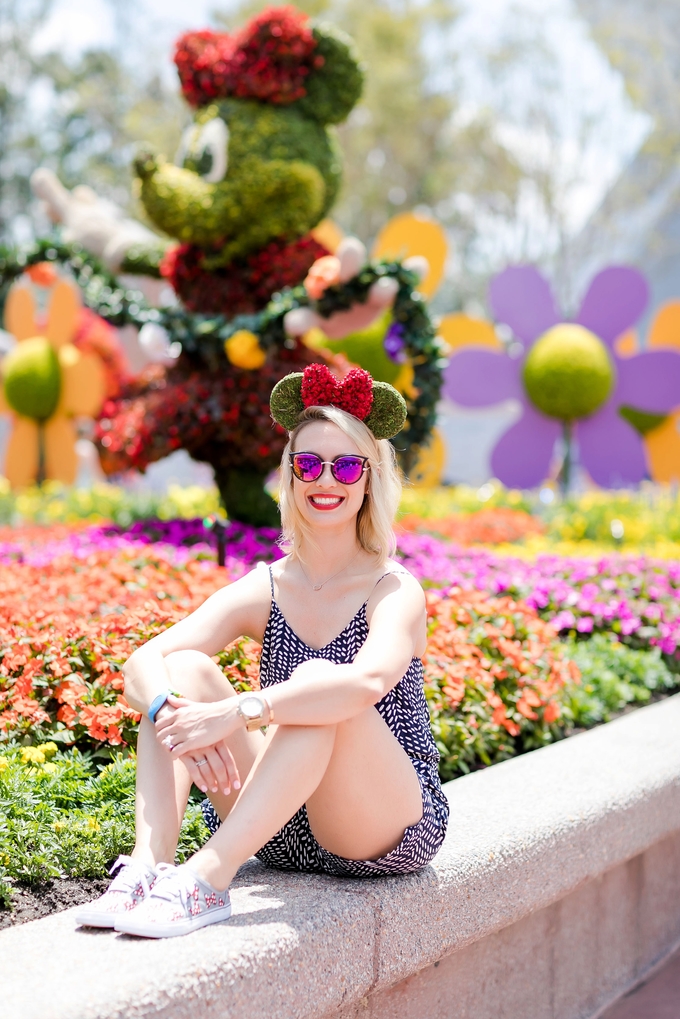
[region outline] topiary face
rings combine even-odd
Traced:
[[[571,421],[591,415],[603,405],[612,391],[615,380],[615,368],[605,345],[592,332],[577,324],[560,324],[545,332],[531,348],[523,368],[523,379],[527,393],[533,404],[545,415],[565,421]]]
[[[141,180],[141,197],[147,214],[160,229],[179,240],[207,248],[220,245],[221,260],[227,261],[255,250],[274,238],[294,239],[307,233],[321,220],[335,200],[340,181],[340,163],[336,147],[325,128],[293,107],[278,108],[249,100],[230,99],[200,110],[183,136],[176,166],[145,154],[136,160],[136,171]]]
[[[193,125],[184,133],[176,167],[148,153],[136,159],[136,171],[141,181],[141,197],[148,215],[163,231],[182,242],[214,250],[205,266],[215,267],[251,253],[275,239],[294,241],[310,231],[330,209],[339,189],[341,171],[339,154],[326,125],[343,121],[360,96],[363,76],[349,40],[330,28],[312,27],[305,15],[290,6],[266,10],[233,35],[208,31],[187,34],[178,41],[175,57],[185,97],[197,110]]]

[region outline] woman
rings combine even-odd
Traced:
[[[324,365],[314,365],[277,383],[271,398],[272,416],[291,433],[283,456],[280,504],[286,557],[267,567],[262,566],[211,596],[199,609],[134,652],[124,667],[126,699],[142,716],[138,745],[136,843],[132,856],[118,859],[109,891],[78,913],[77,922],[149,937],[170,937],[225,919],[230,915],[228,887],[240,865],[254,854],[267,865],[282,869],[361,877],[413,872],[430,861],[444,839],[449,810],[437,774],[438,753],[430,732],[420,660],[426,645],[426,613],[422,587],[390,555],[395,551],[392,524],[401,491],[390,438],[402,428],[407,408],[397,391],[357,368],[339,385]],[[192,782],[208,795],[221,822],[208,842],[184,866],[171,865]],[[262,643],[260,691],[237,695],[211,657],[242,634]]]

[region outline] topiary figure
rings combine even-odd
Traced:
[[[67,192],[46,169],[34,174],[34,190],[48,202],[52,216],[64,224],[65,239],[75,240],[103,260],[110,270],[166,277],[182,302],[180,309],[155,314],[110,284],[96,288],[97,311],[116,323],[147,321],[139,341],[160,360],[118,398],[106,402],[97,431],[103,465],[108,473],[131,467],[140,469],[180,447],[212,465],[229,516],[255,523],[275,523],[277,509],[263,489],[264,478],[279,462],[285,439],[283,429],[272,425],[267,400],[276,381],[314,361],[334,359],[332,351],[309,346],[304,314],[318,316],[332,338],[369,327],[389,309],[418,349],[421,378],[410,394],[408,429],[394,442],[410,450],[426,439],[433,424],[440,382],[439,351],[427,313],[413,294],[418,278],[400,263],[373,266],[349,243],[336,284],[316,298],[300,285],[329,252],[311,233],[335,201],[341,179],[341,161],[331,126],[344,120],[361,95],[363,74],[350,39],[328,26],[316,25],[293,7],[269,8],[232,34],[209,31],[186,33],[176,44],[175,59],[184,96],[196,113],[182,137],[176,165],[148,150],[134,160],[141,201],[148,219],[172,241],[163,240],[139,224],[112,215],[81,191]]]

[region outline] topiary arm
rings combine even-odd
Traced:
[[[34,192],[44,203],[51,219],[62,226],[65,242],[80,244],[87,251],[103,261],[112,272],[120,271],[129,253],[137,249],[134,261],[126,270],[157,275],[157,265],[168,244],[142,224],[125,216],[122,210],[110,202],[102,199],[89,187],[79,186],[70,191],[64,187],[53,172],[45,168],[38,168],[31,177],[31,185]]]

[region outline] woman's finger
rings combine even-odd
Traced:
[[[221,759],[226,770],[230,787],[237,790],[241,787],[239,771],[234,758],[228,746],[224,741],[215,746],[215,750]]]
[[[231,785],[226,767],[221,757],[215,747],[210,747],[203,750],[202,755],[206,758],[209,767],[211,771],[211,775],[214,780],[215,784],[211,786],[211,791],[216,792],[221,791],[227,796],[231,790]]]
[[[198,787],[202,793],[208,793],[208,782],[207,777],[203,774],[205,767],[200,767],[196,764],[196,760],[200,760],[201,758],[194,759],[193,755],[188,754],[181,757],[180,759],[187,769],[192,783]]]

